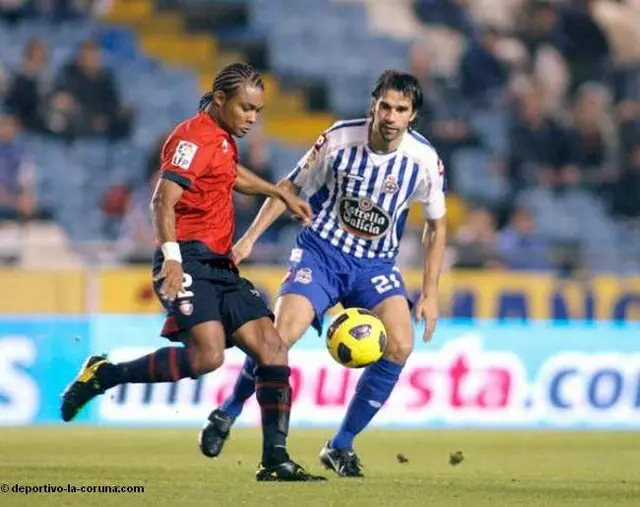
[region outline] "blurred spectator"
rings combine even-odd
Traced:
[[[19,118],[24,128],[33,131],[38,129],[41,124],[39,114],[41,98],[46,92],[49,84],[46,79],[47,49],[43,42],[39,39],[31,39],[26,44],[20,69],[13,77],[5,98],[5,107],[13,114]]]
[[[160,172],[158,167],[153,171],[149,171],[147,175],[147,184],[136,190],[127,198],[122,201],[125,205],[124,216],[121,223],[120,235],[117,242],[119,250],[126,261],[130,263],[147,263],[152,256],[155,246],[155,236],[151,219],[150,206],[151,200]]]
[[[569,69],[567,63],[560,53],[552,45],[548,44],[539,46],[532,56],[532,66],[534,83],[539,89],[541,94],[542,106],[544,111],[560,111],[564,106],[570,81]]]
[[[131,192],[129,185],[120,185],[113,188],[107,193],[105,201],[105,216],[115,218],[119,226],[117,247],[123,259],[130,263],[147,263],[155,248],[155,235],[151,218],[150,203],[161,171],[161,153],[168,133],[161,135],[147,158],[146,168],[145,183]]]
[[[75,19],[89,15],[100,10],[104,11],[105,8],[104,3],[110,4],[110,0],[0,0],[0,19],[11,24],[15,24],[26,19],[33,19],[38,18],[53,22],[61,22]]]
[[[614,76],[615,82],[615,96],[616,102],[626,99],[639,99],[640,89],[639,77],[640,71],[640,20],[640,9],[634,7],[628,2],[618,2],[614,0],[598,0],[589,2],[589,10],[598,24],[605,32],[611,46],[613,63],[615,72]]]
[[[44,103],[40,120],[42,132],[68,142],[72,141],[85,133],[83,119],[80,110],[71,94],[65,91],[57,91],[52,93],[50,97]]]
[[[610,208],[613,215],[620,218],[640,218],[640,141],[631,151],[629,159],[624,170],[616,181],[609,186],[610,204]]]
[[[478,38],[470,41],[460,65],[460,72],[461,90],[465,97],[478,103],[491,103],[493,98],[500,95],[508,82],[509,70],[505,62],[500,59],[497,52],[500,39],[498,31],[491,27],[483,27]]]
[[[485,24],[489,23],[504,32],[514,32],[518,13],[526,6],[527,0],[465,0],[469,10],[472,15],[474,20],[481,24]]]
[[[483,208],[479,208],[470,212],[467,223],[460,228],[453,241],[455,248],[455,267],[462,268],[473,268],[477,269],[486,268],[494,268],[499,266],[499,260],[497,246],[497,233],[495,219],[491,212],[487,209]]]
[[[538,0],[533,3],[533,11],[530,20],[530,42],[534,47],[540,44],[551,43],[556,47],[568,62],[571,76],[571,90],[575,91],[583,82],[599,80],[607,83],[611,79],[612,73],[611,55],[607,39],[603,31],[592,18],[585,2],[577,2],[581,5],[566,5],[557,0]]]
[[[12,24],[16,24],[28,14],[30,0],[0,0],[0,20]]]
[[[56,85],[57,91],[64,91],[69,93],[77,104],[82,122],[81,135],[94,135],[105,136],[115,139],[129,137],[131,125],[131,110],[121,104],[115,80],[112,71],[103,66],[99,47],[94,41],[87,41],[82,44],[74,61],[63,68],[58,77]]]
[[[580,178],[583,183],[590,186],[595,190],[603,183],[613,180],[616,175],[618,144],[616,127],[611,114],[611,98],[608,90],[602,85],[595,83],[585,83],[578,91],[576,104],[573,115],[574,125],[574,145],[575,161],[580,171]]]
[[[36,205],[35,174],[34,167],[25,148],[18,139],[20,129],[18,120],[12,116],[1,113],[0,118],[0,219],[27,219],[36,215],[37,209]]]
[[[457,148],[478,143],[465,117],[467,113],[463,98],[445,78],[433,74],[431,66],[431,48],[423,42],[418,42],[412,46],[409,56],[411,72],[419,78],[424,94],[424,105],[419,114],[419,123],[416,129],[427,137],[438,148],[438,152],[446,167],[451,165],[451,153]],[[448,178],[448,183],[451,189],[455,187],[455,182],[450,172]]]
[[[468,0],[414,0],[414,10],[419,19],[426,23],[442,25],[464,33],[467,37],[472,37],[475,32],[475,23],[468,10],[467,6]]]
[[[500,232],[498,240],[499,257],[506,268],[516,270],[543,270],[551,268],[549,246],[546,240],[535,232],[535,226],[533,216],[527,208],[518,208],[513,214],[507,227]]]
[[[521,95],[516,103],[515,116],[510,130],[509,139],[510,150],[509,161],[509,170],[512,183],[517,191],[539,182],[547,186],[557,186],[562,180],[563,174],[565,182],[570,178],[566,175],[575,175],[574,157],[571,133],[543,110],[541,93],[539,89],[532,87]]]

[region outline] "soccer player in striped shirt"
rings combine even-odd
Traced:
[[[309,200],[313,210],[313,220],[299,234],[289,260],[289,269],[276,304],[276,328],[290,347],[313,325],[321,334],[321,322],[326,311],[339,302],[344,306],[370,309],[380,317],[388,333],[388,343],[383,359],[365,369],[339,431],[320,451],[321,462],[340,476],[362,477],[360,460],[353,449],[353,440],[369,423],[391,394],[413,347],[412,309],[404,282],[395,261],[410,205],[416,201],[422,204],[426,219],[424,234],[424,272],[421,296],[413,309],[418,320],[426,319],[424,340],[431,340],[438,316],[438,284],[445,247],[445,208],[443,167],[436,151],[426,139],[411,129],[424,100],[419,83],[411,74],[388,70],[381,75],[373,92],[369,119],[337,122],[324,133],[280,185],[296,193],[302,192]],[[240,413],[244,403],[254,392],[254,361],[248,357],[231,395],[219,408],[213,411],[201,433],[200,444],[203,454],[213,457],[220,453],[234,421]],[[278,199],[269,198],[245,234],[233,248],[236,262],[248,257],[257,239],[286,209]]]

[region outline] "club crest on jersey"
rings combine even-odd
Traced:
[[[297,270],[295,275],[294,282],[305,284],[310,284],[312,281],[312,270],[309,268],[302,268]]]
[[[382,192],[389,194],[394,194],[399,191],[399,186],[396,177],[393,175],[388,175],[385,179],[382,186]]]
[[[391,224],[391,220],[388,214],[370,198],[366,197],[357,198],[351,197],[344,197],[339,201],[338,208],[338,215],[343,229],[361,238],[371,240],[383,236],[389,229]]]
[[[193,303],[189,300],[184,300],[179,303],[179,309],[182,314],[186,316],[190,316],[193,313],[194,307]]]
[[[172,160],[172,164],[182,169],[187,170],[190,166],[193,160],[198,149],[198,146],[190,142],[184,141],[179,141],[173,156]]]

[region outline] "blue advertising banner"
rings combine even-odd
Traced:
[[[416,347],[394,392],[373,422],[377,427],[554,428],[640,429],[640,324],[520,322],[471,322],[442,320],[431,344],[421,342],[422,326],[416,326]],[[108,352],[113,361],[128,360],[170,343],[159,337],[162,316],[97,315],[86,319],[0,319],[0,424],[15,425],[58,422],[59,394],[89,352]],[[228,395],[245,356],[236,349],[228,350],[223,368],[197,380],[185,379],[173,384],[131,385],[117,387],[91,404],[79,420],[103,424],[199,426],[210,411]],[[341,421],[361,371],[346,369],[333,362],[316,333],[311,330],[291,352],[293,399],[292,426],[333,427]],[[238,424],[258,426],[260,413],[254,398],[248,402]]]
[[[37,422],[52,422],[59,421],[59,397],[66,384],[77,372],[82,362],[91,348],[91,339],[89,331],[89,324],[86,318],[21,317],[17,318],[0,318],[0,425],[22,425]],[[78,420],[87,420],[87,414],[83,414]]]

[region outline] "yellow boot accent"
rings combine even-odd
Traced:
[[[107,363],[107,360],[102,360],[95,363],[89,367],[83,369],[77,377],[76,381],[84,383],[88,383],[93,379],[98,368],[103,364]]]

